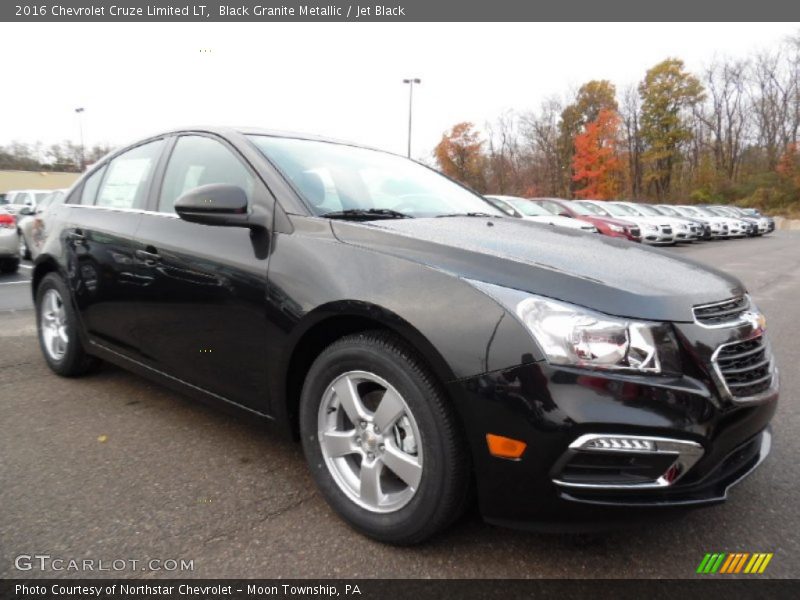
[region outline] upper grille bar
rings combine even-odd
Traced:
[[[694,306],[693,311],[696,322],[702,326],[711,327],[723,327],[737,322],[743,313],[748,310],[750,304],[747,296],[742,296],[710,304]]]

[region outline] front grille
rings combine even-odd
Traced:
[[[697,306],[693,307],[695,319],[701,324],[709,326],[717,326],[737,321],[742,314],[749,309],[749,303],[745,295],[735,298],[711,304]]]
[[[724,345],[717,350],[714,360],[718,370],[732,396],[742,398],[753,396],[764,392],[769,389],[772,383],[772,374],[771,355],[762,335],[748,340]]]
[[[641,233],[639,228],[637,227],[633,227],[629,229],[629,231],[630,235],[634,237],[640,237]]]
[[[662,233],[667,234],[672,234],[672,228],[667,226],[662,226],[661,231],[662,229]]]

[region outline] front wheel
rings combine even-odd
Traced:
[[[76,376],[85,373],[95,365],[96,359],[86,353],[79,337],[79,325],[77,316],[69,300],[69,292],[63,280],[55,273],[49,273],[42,280],[36,292],[36,311],[39,341],[43,355],[51,370],[62,376]]]
[[[421,542],[453,522],[465,507],[469,483],[469,456],[453,410],[429,369],[401,339],[384,332],[366,332],[342,338],[324,350],[311,367],[302,392],[300,408],[300,426],[304,451],[317,487],[335,511],[357,530],[372,538],[388,543],[409,544]]]

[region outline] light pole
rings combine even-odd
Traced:
[[[403,79],[403,84],[409,84],[409,100],[408,123],[408,142],[407,155],[409,159],[411,156],[411,147],[412,125],[413,90],[414,84],[420,84],[422,79],[416,78],[409,78],[407,79]]]
[[[85,110],[82,106],[74,109],[75,113],[78,115],[78,119],[80,140],[80,171],[82,172],[84,168],[85,158],[85,153],[81,115]]]

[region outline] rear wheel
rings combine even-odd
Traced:
[[[399,544],[418,543],[446,527],[462,513],[469,482],[469,457],[453,411],[436,381],[425,365],[401,339],[384,332],[367,332],[346,337],[329,346],[316,360],[308,373],[301,397],[300,424],[304,451],[316,483],[329,504],[355,529],[377,540]]]
[[[49,273],[43,278],[36,292],[36,310],[39,342],[45,359],[51,369],[56,373],[63,376],[77,376],[85,373],[95,365],[97,360],[86,353],[79,337],[78,320],[70,302],[68,288],[56,273]]]

